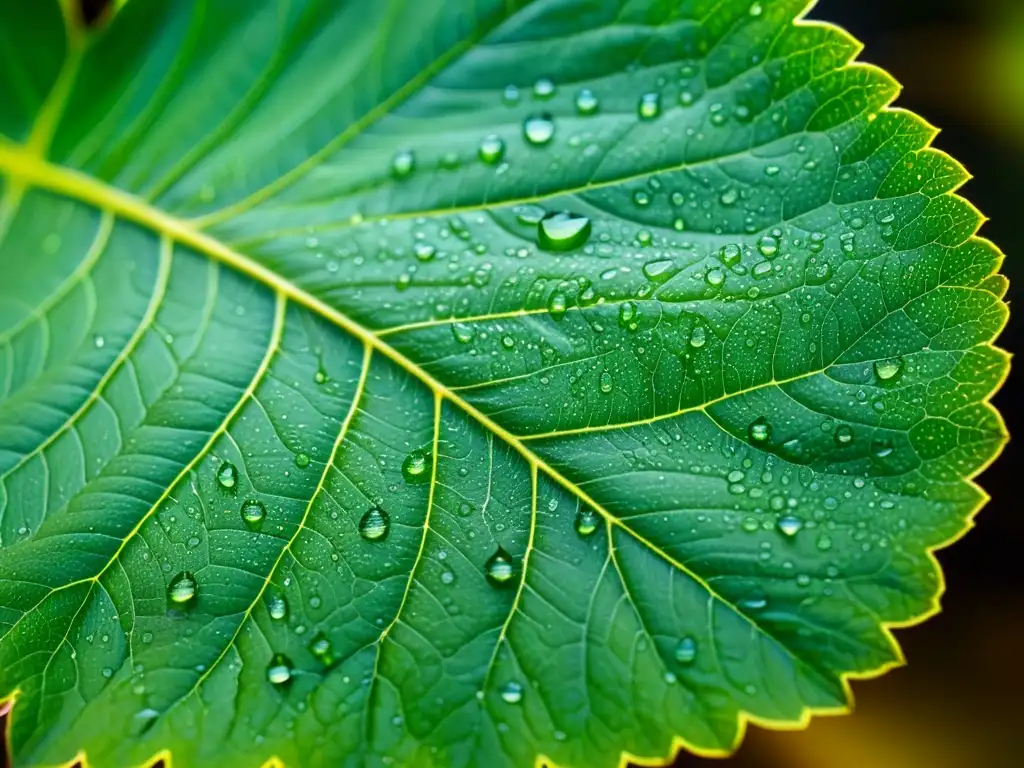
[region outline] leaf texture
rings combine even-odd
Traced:
[[[999,454],[1007,433],[988,399],[1006,376],[1008,357],[991,344],[1007,320],[999,250],[975,235],[983,217],[956,193],[967,172],[929,144],[936,131],[911,113],[889,107],[898,87],[886,73],[852,61],[860,46],[838,28],[802,20],[806,4],[789,0],[384,0],[380,2],[161,0],[127,2],[102,29],[85,31],[62,4],[0,2],[0,536],[0,694],[15,698],[7,739],[17,765],[57,764],[84,754],[92,767],[142,764],[159,755],[185,766],[257,766],[275,758],[289,766],[615,766],[627,757],[666,761],[677,748],[718,755],[735,748],[747,721],[788,728],[849,704],[848,678],[875,675],[902,660],[889,630],[936,611],[943,580],[931,552],[961,536],[986,497],[971,479]]]

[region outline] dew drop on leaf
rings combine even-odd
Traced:
[[[695,639],[689,636],[681,638],[676,646],[674,654],[677,661],[681,664],[689,664],[693,662],[696,656],[697,650],[697,645]]]
[[[748,435],[751,441],[756,442],[765,442],[770,438],[771,432],[771,428],[767,421],[764,417],[760,417],[749,425],[748,430]]]
[[[292,665],[290,660],[284,654],[275,654],[272,658],[267,668],[267,680],[271,683],[278,686],[288,683],[292,677]]]
[[[501,686],[500,695],[503,701],[509,704],[517,704],[522,700],[523,694],[523,689],[521,684],[515,681],[510,681]]]
[[[558,318],[564,315],[568,307],[568,302],[564,293],[557,291],[550,296],[547,306],[552,317]]]
[[[876,360],[874,363],[874,373],[881,383],[893,383],[899,376],[903,369],[903,360],[899,356],[882,360]]]
[[[588,508],[584,508],[579,511],[576,518],[575,525],[576,532],[581,536],[586,537],[591,535],[597,530],[599,522],[599,517],[594,511]]]
[[[392,160],[391,169],[392,176],[397,179],[402,179],[411,175],[415,168],[415,154],[410,150],[401,150],[395,154]]]
[[[661,111],[660,94],[653,92],[649,92],[643,94],[640,98],[637,109],[639,117],[644,120],[652,120],[658,117]]]
[[[502,585],[506,584],[512,580],[515,574],[515,568],[511,556],[503,548],[499,547],[495,553],[488,559],[485,565],[485,570],[488,580],[497,585]]]
[[[537,232],[538,244],[543,250],[561,252],[574,250],[583,246],[590,237],[592,226],[589,218],[569,212],[555,212],[544,216],[537,225]]]
[[[787,537],[793,537],[802,529],[803,525],[802,521],[796,517],[791,515],[787,515],[780,518],[777,523],[778,530]]]
[[[612,392],[614,384],[612,374],[608,371],[603,371],[599,378],[599,388],[601,392],[607,394]]]
[[[195,598],[197,591],[197,583],[194,576],[189,571],[183,571],[173,579],[168,588],[168,597],[171,603],[178,605],[185,605],[189,603]]]
[[[249,499],[244,502],[240,509],[241,516],[246,525],[252,530],[258,530],[261,526],[266,515],[265,505],[260,501],[256,499]]]
[[[541,99],[546,99],[554,95],[556,88],[555,83],[549,78],[540,78],[534,83],[533,92],[535,97]]]
[[[689,342],[692,347],[698,349],[704,346],[706,342],[706,332],[703,326],[695,325],[691,333]]]
[[[310,463],[310,458],[307,453],[300,452],[295,455],[294,460],[296,466],[300,468],[306,468]]]
[[[379,541],[384,539],[389,532],[390,522],[388,513],[378,507],[374,507],[365,512],[360,521],[358,527],[361,536],[368,541]]]
[[[228,462],[223,462],[219,468],[216,476],[218,484],[223,488],[228,489],[233,489],[237,483],[238,472],[235,466]]]
[[[473,339],[475,334],[474,330],[472,326],[464,323],[454,323],[452,326],[452,333],[457,342],[464,344],[470,343]]]
[[[591,115],[597,112],[599,105],[598,97],[589,89],[583,88],[577,94],[575,100],[575,106],[579,114],[584,115]]]
[[[555,130],[555,125],[553,119],[550,114],[544,113],[537,115],[533,115],[526,118],[523,124],[523,133],[527,142],[536,146],[541,146],[550,142],[553,137]]]
[[[428,471],[430,454],[426,451],[422,449],[416,449],[409,453],[404,460],[402,466],[402,475],[406,482],[413,484],[420,484],[429,479]]]
[[[765,258],[769,259],[773,258],[778,254],[779,248],[779,242],[777,238],[769,234],[760,237],[757,243],[758,250]]]
[[[287,615],[287,603],[285,597],[280,593],[275,591],[268,594],[266,601],[267,610],[270,617],[275,620],[279,620],[284,619]]]
[[[836,445],[843,446],[850,444],[853,440],[854,434],[852,428],[847,425],[841,425],[836,428],[833,438]]]
[[[490,134],[481,140],[478,151],[479,158],[485,163],[493,165],[499,163],[503,158],[505,151],[505,143],[497,134]]]

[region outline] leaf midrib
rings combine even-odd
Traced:
[[[827,684],[831,682],[825,675],[715,589],[707,580],[633,529],[530,449],[524,442],[412,361],[373,332],[340,311],[259,263],[190,224],[155,207],[133,195],[75,170],[49,162],[30,150],[16,144],[0,142],[0,171],[20,184],[46,189],[134,222],[162,236],[186,246],[251,278],[271,289],[280,300],[291,301],[321,316],[385,357],[426,386],[441,400],[447,400],[516,450],[530,466],[541,470],[560,486],[596,511],[611,525],[618,527],[698,584],[714,599],[726,606],[756,631],[781,649],[796,663]]]

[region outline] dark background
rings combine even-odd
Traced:
[[[942,613],[917,627],[895,632],[909,664],[876,680],[853,682],[857,710],[851,716],[818,718],[803,732],[774,732],[752,727],[737,755],[724,761],[679,755],[676,768],[705,768],[713,765],[766,768],[1005,768],[1024,765],[1024,481],[1021,443],[1010,443],[1002,457],[978,479],[993,499],[977,517],[976,528],[954,546],[937,554],[948,579]],[[888,69],[905,87],[896,104],[916,112],[943,130],[933,144],[957,158],[975,177],[961,192],[991,219],[980,231],[1007,254],[1003,272],[1012,280],[1008,298],[1015,309],[1024,285],[1024,0],[821,0],[809,16],[842,25],[866,45],[859,59]],[[1011,434],[1024,435],[1023,370],[1018,366],[993,402],[1002,413]],[[1024,312],[1019,309],[1000,339],[1000,346],[1015,354],[1024,349]]]
[[[816,718],[805,732],[776,732],[752,727],[737,754],[726,760],[706,760],[681,753],[675,768],[703,768],[714,765],[766,768],[1002,768],[1024,764],[1020,733],[1024,719],[1024,482],[1014,477],[1024,468],[1020,444],[1011,442],[1002,458],[979,479],[993,499],[978,517],[976,529],[950,549],[938,553],[949,584],[941,613],[921,626],[896,632],[909,664],[873,681],[854,682],[857,710],[851,716]],[[1011,279],[1010,306],[1024,288],[1024,115],[1024,0],[820,0],[810,17],[838,23],[866,44],[860,59],[888,69],[906,88],[896,104],[918,113],[943,130],[934,144],[960,160],[976,178],[962,192],[991,219],[981,231],[1008,255],[1003,270]],[[995,402],[1012,434],[1024,434],[1024,405],[1020,396],[1022,372],[1015,369]],[[1016,354],[1024,345],[1024,313],[1017,313],[1000,339],[1002,347]],[[82,0],[91,17],[105,4],[103,0]]]

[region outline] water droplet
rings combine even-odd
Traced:
[[[540,99],[545,99],[549,98],[555,93],[556,87],[554,82],[548,78],[540,78],[534,83],[533,90],[534,96]]]
[[[274,685],[283,685],[289,682],[292,677],[292,665],[290,660],[282,654],[275,654],[272,658],[267,668],[267,680]]]
[[[803,528],[803,523],[799,518],[789,515],[780,518],[777,522],[777,526],[780,532],[789,538],[794,536]]]
[[[493,165],[499,163],[503,157],[505,152],[505,143],[497,134],[490,134],[481,141],[478,151],[478,156],[484,162]]]
[[[648,262],[643,266],[642,271],[647,278],[655,282],[662,282],[671,276],[671,272],[675,265],[671,259],[659,259]]]
[[[706,332],[703,326],[695,325],[691,333],[689,342],[691,346],[698,349],[704,346],[706,342]]]
[[[723,270],[715,268],[716,269],[709,269],[705,275],[705,280],[709,286],[716,287],[720,287],[725,281],[726,276]]]
[[[899,357],[884,359],[874,361],[874,373],[881,383],[891,383],[895,382],[901,373],[903,368],[903,360]]]
[[[401,150],[395,154],[392,160],[391,169],[392,176],[397,179],[402,179],[408,177],[414,171],[415,165],[415,154],[410,150]]]
[[[757,246],[758,250],[765,258],[770,259],[774,258],[778,254],[779,248],[779,242],[777,238],[767,233],[758,239]]]
[[[324,384],[329,381],[329,377],[326,371],[320,366],[314,375],[314,382],[317,384]]]
[[[189,571],[183,571],[173,579],[168,588],[168,597],[171,603],[178,605],[185,605],[195,598],[197,591],[197,583],[194,576]]]
[[[296,466],[300,468],[306,468],[310,463],[310,458],[306,453],[300,452],[295,455],[294,461]]]
[[[446,570],[441,575],[441,580],[443,584],[448,585],[452,584],[455,579],[454,572]]]
[[[635,304],[630,301],[625,301],[620,304],[618,312],[618,322],[621,327],[631,330],[635,330],[637,326],[637,318],[638,312]]]
[[[502,96],[502,100],[507,106],[511,106],[517,104],[520,98],[520,93],[518,88],[514,85],[509,85],[504,88]]]
[[[539,115],[534,115],[527,117],[523,124],[523,130],[524,136],[528,143],[537,146],[545,145],[550,142],[553,137],[555,129],[555,125],[553,119],[550,114],[544,113]]]
[[[285,618],[287,614],[287,603],[285,597],[280,593],[275,591],[268,594],[266,600],[267,611],[270,617],[275,620],[280,620]]]
[[[499,547],[497,551],[489,558],[485,565],[486,576],[493,583],[497,585],[502,585],[506,584],[512,580],[515,574],[515,567],[511,556],[503,548]]]
[[[502,686],[500,690],[500,695],[503,701],[509,704],[517,704],[522,700],[523,694],[523,690],[522,685],[514,681],[509,681]]]
[[[416,449],[409,453],[402,463],[402,475],[406,482],[413,484],[421,484],[429,479],[430,453],[422,449]]]
[[[836,428],[833,438],[835,443],[840,446],[848,445],[852,442],[854,435],[852,428],[847,425],[841,425]]]
[[[586,537],[591,535],[597,530],[599,523],[599,517],[594,511],[588,508],[582,508],[577,515],[575,523],[575,529],[580,536]]]
[[[475,333],[474,328],[470,325],[463,323],[455,323],[451,326],[453,335],[458,342],[465,344],[469,343],[473,340]]]
[[[635,204],[641,207],[647,206],[651,201],[650,193],[643,189],[635,191],[632,197]]]
[[[660,94],[653,92],[649,92],[642,95],[638,104],[638,114],[641,119],[646,120],[652,120],[658,117],[661,111],[660,98]]]
[[[823,551],[827,551],[831,549],[832,545],[832,541],[830,537],[826,534],[822,534],[818,539],[816,545],[819,550]]]
[[[771,428],[767,421],[764,417],[760,417],[749,425],[748,430],[748,434],[751,441],[758,442],[765,442],[770,438],[771,432]]]
[[[538,244],[543,250],[560,252],[574,250],[583,246],[589,238],[591,233],[591,222],[587,217],[567,212],[558,212],[545,215],[537,225]]]
[[[725,206],[730,206],[736,203],[739,197],[739,194],[736,189],[730,188],[722,193],[720,197],[720,202]]]
[[[223,488],[228,489],[234,488],[237,483],[238,472],[235,466],[228,462],[223,462],[219,468],[216,476],[218,484]]]
[[[329,666],[335,662],[333,648],[328,637],[322,632],[318,632],[311,640],[308,647],[311,654],[321,661],[324,665]]]
[[[383,510],[377,507],[373,507],[366,512],[359,521],[358,528],[361,536],[368,541],[379,541],[384,539],[388,535],[390,523],[388,514]]]
[[[763,8],[760,2],[756,2],[750,6],[749,11],[749,15],[753,17],[757,17],[761,15],[763,11]]]
[[[614,384],[612,374],[608,371],[603,371],[599,378],[599,387],[601,392],[606,394],[611,392]]]
[[[516,206],[513,210],[519,223],[529,226],[538,224],[544,217],[547,213],[544,208],[534,205],[524,205],[520,206]]]
[[[103,348],[105,345],[105,338],[101,335],[95,335],[93,339],[94,346],[97,348]]]
[[[430,244],[421,242],[417,242],[413,248],[414,253],[417,259],[422,262],[428,262],[432,260],[436,254],[436,248]]]
[[[733,243],[723,246],[720,251],[720,260],[727,266],[731,267],[739,263],[742,255],[742,251],[739,245]]]
[[[548,303],[548,309],[551,315],[556,318],[561,317],[567,310],[568,307],[566,295],[557,291],[550,296]]]
[[[579,114],[584,115],[589,115],[593,114],[598,110],[599,104],[598,98],[590,89],[584,88],[577,93],[575,100],[575,105]]]
[[[266,515],[265,505],[261,501],[254,499],[249,499],[242,504],[240,512],[242,519],[251,530],[258,530],[261,526]]]
[[[696,656],[697,650],[697,645],[695,639],[689,636],[685,636],[677,644],[674,654],[677,661],[681,664],[689,664],[693,662]]]
[[[515,347],[515,339],[510,335],[505,334],[501,339],[502,346],[506,349],[511,350]]]

